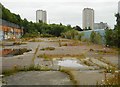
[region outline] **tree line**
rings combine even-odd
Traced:
[[[31,22],[33,21],[28,21],[26,18],[22,19],[19,14],[15,14],[13,13],[2,5],[1,3],[0,5],[1,10],[2,8],[2,14],[0,14],[2,18],[3,19],[10,22],[14,23],[18,25],[22,28],[23,26],[24,35],[29,34],[30,37],[30,34],[34,36],[40,34],[46,34],[55,36],[59,37],[57,36],[61,36],[61,33],[71,30],[75,29],[79,31],[80,30],[82,29],[78,26],[72,27],[70,26],[72,25],[68,25],[66,26],[61,24],[63,23],[57,24],[50,24],[44,23],[40,21],[39,23]]]
[[[60,24],[62,23],[58,24],[49,24],[43,23],[40,21],[39,23],[35,23],[31,21],[28,21],[26,18],[22,19],[19,14],[15,14],[13,13],[2,5],[3,4],[0,4],[0,8],[2,12],[0,12],[0,17],[5,20],[19,25],[22,29],[23,26],[24,35],[28,35],[29,37],[32,36],[36,36],[41,34],[44,35],[48,36],[50,35],[60,37],[58,36],[68,37],[66,38],[71,38],[72,35],[72,38],[75,37],[76,31],[83,31],[79,26],[71,27],[71,25],[67,25],[67,26]],[[116,14],[115,16],[116,18],[116,22],[117,22],[114,28],[115,29],[105,29],[105,37],[106,45],[119,47],[120,49],[120,14]],[[97,34],[94,32],[91,33],[91,39],[90,37],[91,42],[95,43],[99,43],[101,37],[99,33]],[[83,35],[79,35],[77,34],[80,38],[80,40]]]
[[[115,15],[116,19],[116,23],[117,22],[115,26],[114,25],[114,29],[108,29],[110,28],[105,29],[105,37],[104,35],[105,41],[105,45],[109,47],[115,47],[120,48],[120,14],[119,13]],[[97,33],[93,31],[92,32],[90,36],[90,41],[93,43],[98,44],[102,42],[100,42],[102,39],[102,35],[101,37],[100,33]]]

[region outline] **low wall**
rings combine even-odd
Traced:
[[[9,39],[13,39],[20,38],[23,34],[23,29],[22,29],[17,25],[15,24],[1,19],[0,21],[3,23],[0,25],[0,40]]]
[[[78,33],[83,33],[84,35],[83,34],[82,39],[90,39],[90,36],[92,31],[97,32],[99,32],[102,37],[102,42],[101,40],[102,44],[105,44],[105,37],[104,39],[105,33],[105,29],[95,29],[97,30],[92,30],[82,31]]]

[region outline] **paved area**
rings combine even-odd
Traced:
[[[26,67],[31,65],[33,56],[33,53],[27,53],[27,54],[15,56],[16,57],[6,57],[8,58],[4,57],[3,56],[4,59],[2,61],[2,70],[6,70],[13,69],[16,65],[18,67],[22,67],[26,66]]]
[[[7,85],[73,85],[71,81],[70,80],[68,75],[60,72],[58,71],[30,71],[28,72],[21,72],[14,75],[8,76],[10,77],[5,77],[4,79],[7,83]]]
[[[78,82],[78,85],[94,85],[101,84],[102,80],[106,79],[104,78],[104,76],[105,78],[104,73],[100,73],[97,71],[91,71],[93,72],[89,71],[91,72],[87,71],[72,71],[73,74]]]
[[[53,70],[58,70],[59,68],[56,61],[53,59],[54,60],[45,61],[44,58],[37,58],[37,56],[44,54],[48,55],[55,56],[55,58],[61,58],[61,59],[65,56],[71,56],[71,54],[75,58],[81,55],[82,53],[85,57],[86,58],[82,60],[86,60],[88,58],[89,58],[93,61],[91,62],[88,60],[90,63],[94,63],[89,66],[85,64],[87,63],[84,61],[80,62],[84,65],[92,68],[82,69],[77,69],[74,71],[72,71],[73,75],[74,75],[76,80],[77,80],[79,85],[96,85],[96,83],[101,83],[101,80],[104,79],[104,73],[97,72],[94,70],[92,70],[93,67],[97,67],[96,64],[100,65],[109,66],[107,65],[101,61],[97,60],[97,58],[101,57],[113,64],[117,65],[118,63],[118,58],[117,54],[113,54],[117,51],[115,49],[107,48],[103,46],[99,45],[87,44],[89,43],[75,41],[73,40],[61,39],[61,48],[59,45],[59,38],[40,38],[36,40],[42,40],[39,42],[27,42],[27,44],[15,46],[6,46],[3,48],[28,48],[32,49],[32,51],[24,54],[25,55],[20,55],[12,57],[3,57],[1,63],[2,61],[2,66],[3,70],[6,70],[11,69],[15,66],[21,67],[28,66],[33,62],[35,63],[35,67],[36,66],[39,64],[41,66],[46,66],[50,68],[53,68]],[[9,84],[15,84],[36,85],[45,85],[45,81],[47,85],[71,85],[72,83],[70,80],[68,75],[60,72],[58,71],[32,71],[28,72],[21,72],[14,75],[9,76],[4,78],[7,82]],[[104,50],[105,48],[107,52],[108,51],[112,52],[114,53],[112,54],[101,54],[96,52],[96,50]],[[56,49],[54,50],[43,50],[45,51],[39,50],[46,47],[53,47]],[[34,56],[34,54],[38,45],[39,45],[39,48],[37,53],[36,54],[34,61],[32,60]],[[93,51],[90,51],[90,49],[93,49]],[[97,68],[98,70],[99,72],[99,68]],[[1,68],[0,70],[1,72]],[[68,45],[65,45],[66,44]],[[61,56],[63,57],[60,57]]]

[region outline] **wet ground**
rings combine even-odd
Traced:
[[[118,55],[116,50],[111,48],[107,48],[101,45],[96,45],[84,42],[76,41],[77,40],[72,40],[57,38],[40,38],[36,39],[41,41],[37,42],[30,42],[26,41],[27,44],[8,46],[3,47],[6,49],[10,48],[8,49],[15,48],[13,49],[22,48],[32,49],[32,51],[22,54],[24,55],[19,55],[11,57],[2,57],[2,65],[3,71],[8,70],[14,68],[14,66],[21,67],[27,66],[28,67],[32,64],[30,63],[34,63],[34,66],[46,67],[50,69],[52,71],[38,71],[20,72],[15,74],[4,78],[8,85],[9,84],[27,84],[32,85],[30,84],[44,85],[46,81],[46,85],[69,85],[73,84],[70,80],[68,75],[64,73],[59,71],[61,69],[70,69],[75,78],[78,82],[78,85],[94,85],[97,83],[99,83],[99,85],[104,78],[105,80],[105,76],[103,71],[105,70],[104,67],[112,66],[110,67],[117,66],[118,64]],[[56,49],[52,50],[42,50],[40,49],[45,48],[48,47],[53,47]],[[38,48],[37,52],[36,53],[37,46]],[[32,79],[32,80],[30,79],[31,77]],[[60,43],[59,41],[60,39]],[[39,44],[39,48],[38,46]]]

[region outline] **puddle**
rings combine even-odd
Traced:
[[[84,65],[83,65],[77,62],[80,60],[74,59],[65,59],[63,60],[59,60],[58,63],[59,66],[69,67],[76,68],[84,68]]]

